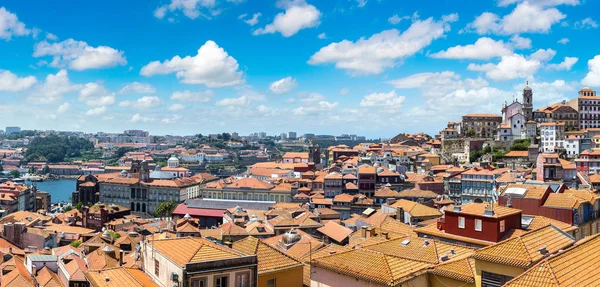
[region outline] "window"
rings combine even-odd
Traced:
[[[508,276],[493,273],[482,271],[482,273],[481,282],[483,287],[498,287],[502,286],[513,278]]]
[[[500,223],[500,232],[504,232],[505,230],[505,220],[501,220]]]
[[[464,229],[465,227],[465,218],[463,217],[458,217],[458,227]]]
[[[267,280],[267,287],[276,287],[276,279],[274,278]]]
[[[157,276],[159,276],[160,265],[158,260],[156,259],[154,260],[155,274]]]
[[[193,278],[191,281],[192,284],[190,285],[193,287],[207,287],[207,278],[205,277],[203,278]]]
[[[223,276],[215,277],[214,286],[217,287],[227,287],[229,286],[228,281],[228,276],[227,275]]]
[[[475,230],[478,231],[482,231],[482,220],[480,219],[475,219]]]
[[[235,286],[236,287],[250,287],[250,273],[248,272],[243,272],[241,273],[236,273]]]

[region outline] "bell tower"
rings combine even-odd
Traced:
[[[525,118],[526,121],[533,120],[533,95],[531,87],[529,86],[527,81],[527,83],[523,91],[522,107]]]

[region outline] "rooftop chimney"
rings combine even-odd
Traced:
[[[544,246],[540,248],[539,247],[538,251],[540,254],[544,256],[548,254],[547,248],[548,247]]]

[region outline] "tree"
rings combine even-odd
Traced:
[[[474,137],[476,134],[475,130],[473,128],[469,128],[466,133],[467,137]]]
[[[72,210],[74,208],[72,206],[68,206],[64,208],[64,212],[67,212]]]
[[[3,172],[4,171],[3,166],[0,162],[0,172]]]
[[[18,178],[22,175],[21,174],[18,170],[12,170],[11,172],[10,170],[10,175],[14,178]]]
[[[83,204],[82,202],[78,202],[75,207],[77,210],[81,212],[82,210]]]
[[[161,217],[170,217],[172,214],[177,205],[176,201],[171,200],[170,200],[159,203],[156,208],[155,211],[156,216]]]
[[[116,240],[120,238],[122,236],[118,233],[113,231],[109,231],[110,236],[111,234],[112,239],[116,241]]]
[[[228,141],[231,139],[231,135],[228,133],[222,133],[222,135],[223,141],[227,142]]]
[[[79,247],[82,242],[82,240],[80,239],[75,241],[74,241],[70,243],[71,246],[77,248]]]

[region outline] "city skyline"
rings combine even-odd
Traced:
[[[433,135],[444,128],[447,121],[459,121],[464,113],[499,113],[503,102],[519,98],[527,80],[533,89],[534,108],[576,97],[580,87],[600,87],[600,55],[595,55],[588,36],[599,28],[591,12],[597,10],[599,3],[574,0],[534,0],[469,1],[458,8],[452,0],[399,4],[390,0],[372,1],[193,1],[150,1],[143,4],[110,2],[69,4],[14,2],[0,5],[0,50],[3,60],[0,66],[0,126],[19,126],[25,129],[38,129],[119,132],[125,129],[142,129],[154,134],[184,135],[235,132],[246,134],[263,131],[273,135],[290,131],[320,134],[359,134],[371,138],[391,138],[399,132],[426,132]]]

